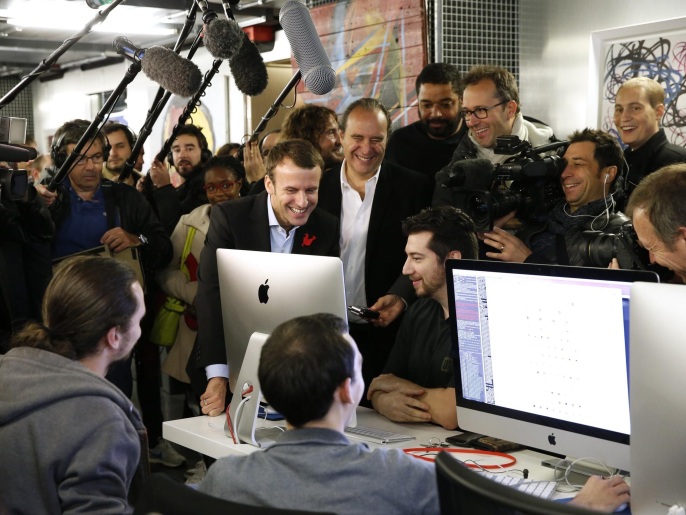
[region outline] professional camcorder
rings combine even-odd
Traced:
[[[567,141],[557,142],[534,148],[528,141],[522,141],[516,136],[504,136],[496,139],[495,154],[504,154],[513,156],[505,162],[494,167],[492,174],[493,184],[490,191],[476,191],[467,197],[466,212],[474,221],[478,231],[491,230],[495,220],[504,216],[512,211],[516,211],[516,217],[521,221],[527,223],[539,223],[544,222],[549,212],[564,196],[559,178],[567,163],[561,155],[568,145]],[[556,154],[545,156],[541,154],[557,150]]]
[[[0,203],[7,200],[16,201],[25,201],[28,196],[28,176],[26,170],[20,170],[6,166],[11,163],[24,162],[37,158],[37,152],[34,148],[24,146],[26,125],[26,119],[10,117],[0,117]]]

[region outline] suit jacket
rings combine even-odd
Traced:
[[[269,220],[267,210],[268,192],[218,204],[211,209],[210,224],[200,261],[198,275],[198,291],[196,297],[196,306],[198,322],[197,350],[191,356],[197,369],[214,364],[227,364],[225,348],[216,254],[218,248],[271,252]],[[315,209],[310,215],[307,223],[295,231],[292,253],[328,256],[339,256],[339,224],[337,219],[320,209]],[[317,235],[316,239],[307,246],[303,245],[304,234]]]
[[[431,201],[432,189],[429,179],[420,173],[410,170],[384,160],[382,164],[370,216],[367,240],[365,263],[365,287],[368,306],[387,293],[395,293],[407,300],[414,298],[414,291],[410,281],[401,275],[406,256],[404,250],[407,238],[403,235],[401,225],[403,220],[429,206]],[[318,206],[338,217],[341,217],[342,195],[339,165],[324,173],[320,185]]]

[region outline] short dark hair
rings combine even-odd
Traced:
[[[484,80],[490,80],[495,84],[497,97],[502,101],[515,101],[517,104],[517,113],[520,112],[519,92],[516,80],[513,74],[504,68],[492,65],[478,65],[471,68],[469,72],[463,77],[461,89],[463,93],[467,86],[476,84]]]
[[[244,166],[235,157],[228,155],[221,156],[215,156],[211,158],[202,165],[203,179],[210,169],[218,168],[225,169],[234,174],[237,180],[245,180],[246,174]]]
[[[219,157],[226,155],[230,155],[234,150],[242,148],[239,143],[234,143],[230,142],[223,145],[216,151],[215,155]]]
[[[319,143],[320,136],[325,133],[331,119],[337,121],[337,117],[336,112],[324,106],[310,104],[293,110],[287,115],[282,124],[281,129],[281,137],[283,140],[290,139],[303,139],[313,144],[317,150],[321,150]]]
[[[391,123],[392,123],[390,114],[388,110],[382,102],[376,99],[366,97],[368,98],[362,98],[355,101],[348,105],[341,118],[341,127],[344,132],[346,130],[349,116],[352,111],[357,108],[370,112],[381,111],[386,119],[387,123],[387,136],[390,136],[391,132]]]
[[[265,160],[265,166],[267,174],[272,182],[275,182],[273,170],[286,159],[291,159],[296,166],[301,168],[310,169],[317,167],[324,171],[324,162],[318,150],[308,141],[300,139],[286,140],[280,141],[273,146]]]
[[[633,191],[629,198],[626,210],[627,215],[631,217],[635,209],[639,208],[643,209],[654,228],[656,234],[669,250],[674,250],[674,244],[681,227],[686,227],[686,179],[686,163],[679,163],[666,166],[648,175],[642,179]]]
[[[175,138],[182,135],[190,135],[196,137],[201,150],[209,150],[209,145],[206,136],[202,133],[202,128],[191,124],[185,124],[180,126],[177,133]]]
[[[618,171],[621,172],[623,163],[623,152],[619,144],[615,138],[609,134],[603,131],[589,128],[586,128],[580,131],[576,131],[568,137],[569,143],[591,142],[595,144],[594,155],[594,159],[598,162],[600,169],[610,166],[616,166]]]
[[[105,135],[109,135],[115,132],[120,131],[124,132],[126,138],[132,150],[136,142],[137,136],[128,126],[118,122],[109,122],[104,125],[102,129]]]
[[[56,130],[52,143],[53,149],[52,154],[66,152],[66,147],[70,144],[77,144],[90,126],[91,122],[83,119],[75,119],[65,123]],[[93,141],[100,141],[103,153],[108,143],[105,136],[102,131],[98,131],[94,136]]]
[[[402,229],[405,236],[422,232],[429,232],[433,234],[428,248],[437,255],[439,262],[445,261],[451,251],[460,251],[463,259],[478,259],[478,245],[474,223],[469,216],[460,209],[450,206],[437,206],[423,209],[420,213],[409,217],[403,221]]]
[[[274,330],[262,349],[258,371],[258,376],[265,399],[295,427],[300,427],[309,422],[322,419],[328,412],[332,405],[335,391],[347,378],[355,379],[355,351],[352,345],[342,334],[348,329],[342,319],[330,314],[317,314],[292,319],[280,325]]]
[[[447,63],[431,63],[424,67],[416,78],[415,85],[415,90],[418,96],[421,85],[426,84],[445,84],[450,85],[453,92],[461,97],[461,75],[457,66]]]
[[[45,292],[42,305],[43,325],[31,322],[13,338],[12,346],[28,346],[50,351],[75,360],[98,353],[100,341],[113,326],[126,331],[138,306],[132,286],[138,280],[132,268],[116,259],[91,256],[80,256],[67,259],[59,265]]]

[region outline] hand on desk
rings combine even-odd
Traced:
[[[200,406],[203,414],[211,416],[218,416],[224,413],[224,408],[226,404],[227,379],[222,377],[213,377],[208,382],[207,390],[200,396]]]
[[[430,422],[432,417],[429,412],[430,406],[417,398],[425,393],[424,389],[409,381],[400,378],[392,374],[382,374],[374,379],[369,386],[367,397],[372,403],[376,411],[393,421],[400,422]]]
[[[570,503],[590,509],[602,512],[613,512],[623,504],[629,503],[630,499],[629,486],[621,476],[613,476],[607,479],[602,478],[599,476],[591,476],[582,489]]]

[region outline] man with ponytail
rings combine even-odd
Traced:
[[[127,357],[140,335],[140,321],[145,312],[142,289],[131,269],[117,260],[97,257],[79,257],[65,260],[56,272],[45,293],[42,308],[43,324],[30,323],[12,339],[12,347],[6,355],[0,357],[0,453],[3,463],[0,467],[0,512],[17,513],[130,513],[129,491],[141,457],[141,440],[146,434],[140,416],[128,398],[105,378],[109,365]]]

